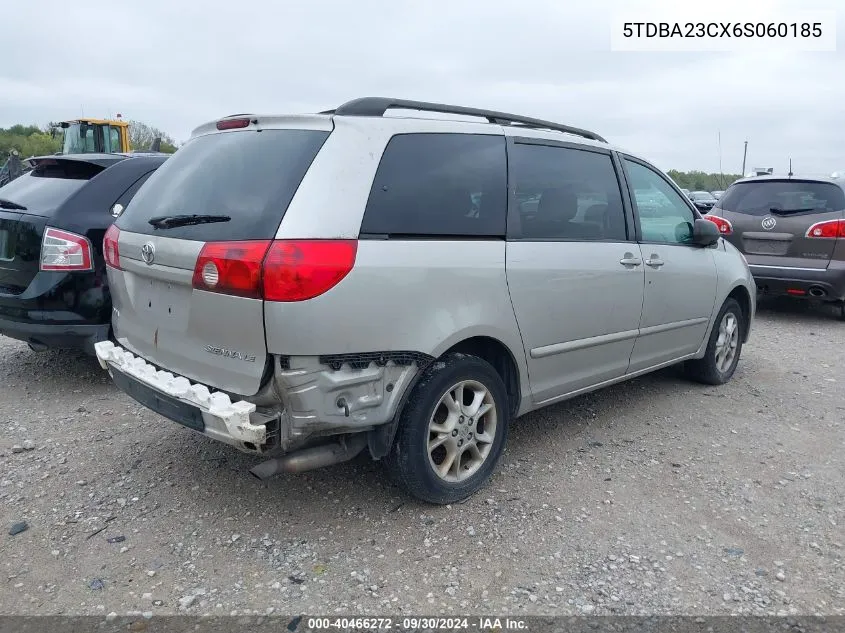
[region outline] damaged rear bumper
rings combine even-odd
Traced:
[[[261,415],[257,413],[255,404],[244,400],[232,401],[227,394],[209,389],[206,385],[191,382],[187,378],[160,370],[144,360],[110,341],[102,341],[95,344],[95,352],[101,367],[109,372],[116,385],[146,407],[176,422],[219,441],[229,444],[245,452],[261,453],[268,440],[267,420],[253,420]]]
[[[258,393],[246,399],[233,401],[229,395],[187,378],[160,369],[111,341],[103,341],[94,346],[100,364],[110,375],[118,387],[146,407],[173,421],[245,452],[267,454],[286,453],[325,442],[337,436],[357,435],[378,428],[383,432],[393,419],[403,395],[419,371],[434,359],[415,352],[380,352],[331,356],[274,357],[272,377]],[[389,432],[384,438],[374,439],[370,449],[377,458],[384,453],[392,438]]]

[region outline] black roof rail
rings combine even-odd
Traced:
[[[517,124],[533,128],[553,130],[576,135],[592,140],[607,143],[605,139],[596,133],[583,129],[534,118],[495,111],[436,103],[381,97],[364,97],[349,101],[326,113],[348,116],[383,116],[388,109],[405,109],[471,116],[485,118],[491,123],[506,125]]]

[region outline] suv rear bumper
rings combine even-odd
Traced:
[[[200,433],[249,453],[261,453],[269,437],[266,423],[252,424],[251,415],[256,413],[256,404],[242,400],[233,402],[227,394],[218,391],[213,392],[205,385],[190,382],[187,378],[161,370],[110,341],[102,341],[95,345],[96,356],[102,368],[108,371],[116,385],[140,403],[163,416]]]
[[[74,349],[81,349],[94,356],[94,347],[97,342],[108,340],[110,324],[93,325],[67,324],[50,324],[16,321],[0,316],[0,334],[25,342],[35,347],[43,346],[51,348]]]
[[[835,301],[845,300],[845,262],[830,261],[828,268],[824,269],[814,269],[806,268],[765,266],[748,264],[751,271],[759,292],[772,295],[783,295],[812,298]]]
[[[82,349],[94,356],[94,343],[108,339],[111,325],[111,305],[109,292],[101,273],[87,271],[70,273],[52,272],[37,272],[30,281],[28,287],[18,294],[0,291],[0,334],[38,346],[61,348]]]

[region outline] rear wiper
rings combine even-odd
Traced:
[[[158,229],[164,229],[182,226],[221,222],[227,222],[231,220],[231,217],[226,215],[203,215],[193,214],[191,215],[184,215],[162,216],[152,218],[148,220],[149,224]]]
[[[0,208],[15,210],[27,210],[27,207],[6,199],[0,199]]]
[[[790,209],[786,209],[770,208],[770,212],[774,214],[781,215],[785,215],[793,213],[798,213],[816,211],[818,208],[806,208]]]

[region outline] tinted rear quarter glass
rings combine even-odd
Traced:
[[[755,181],[733,184],[719,200],[719,207],[727,211],[755,216],[763,216],[771,214],[773,208],[782,211],[801,209],[813,210],[820,212],[845,210],[845,193],[839,185],[826,182],[789,179],[790,180],[775,180]]]
[[[378,167],[362,222],[361,233],[402,237],[440,236],[445,237],[502,238],[505,234],[507,199],[506,148],[504,136],[441,133],[396,135],[389,141]]]
[[[274,237],[286,210],[301,181],[329,134],[325,131],[290,129],[215,133],[197,137],[185,144],[156,171],[134,197],[116,223],[121,230],[167,237],[204,241],[267,239]],[[148,221],[156,216],[191,215],[228,215],[231,221],[160,229],[154,229]]]

